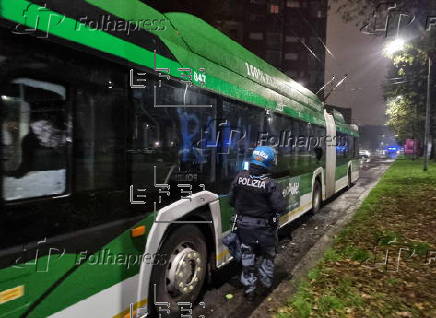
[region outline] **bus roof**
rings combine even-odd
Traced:
[[[136,0],[124,1],[121,7],[118,0],[86,0],[86,1],[126,20],[133,21],[146,17],[152,19],[165,19],[165,30],[149,30],[149,32],[155,34],[168,48],[182,67],[190,67],[198,70],[205,67],[207,79],[205,87],[219,93],[269,109],[282,110],[292,116],[297,117],[313,122],[322,123],[318,117],[322,117],[323,108],[322,103],[316,95],[269,64],[201,19],[190,14],[177,12],[162,13]],[[165,68],[169,64],[164,61],[156,66]],[[170,74],[180,78],[180,74],[174,74],[171,69]],[[194,81],[194,85],[201,85]]]
[[[126,21],[162,20],[165,28],[146,30],[159,38],[174,56],[175,61],[159,54],[155,55],[143,46],[102,30],[92,29],[85,25],[77,29],[79,20],[68,15],[59,23],[44,28],[44,24],[36,22],[51,18],[50,14],[58,12],[65,14],[61,2],[49,1],[48,8],[40,11],[41,7],[26,0],[0,0],[0,16],[18,23],[32,27],[38,25],[39,29],[72,42],[76,42],[104,53],[108,53],[123,58],[134,64],[152,69],[156,66],[160,68],[168,68],[171,76],[185,80],[188,72],[177,70],[181,68],[190,68],[195,73],[201,73],[200,69],[205,68],[206,82],[202,82],[197,76],[193,76],[192,84],[243,101],[268,109],[272,109],[309,122],[324,125],[323,112],[323,105],[317,96],[225,35],[202,20],[186,13],[174,12],[163,14],[137,0],[81,0],[87,3],[86,8],[93,7],[102,10]],[[51,6],[57,6],[57,10],[50,11]],[[350,129],[350,134],[355,131]]]
[[[172,25],[178,30],[182,39],[189,46],[189,51],[185,55],[185,50],[174,47],[169,43],[167,44],[178,60],[183,64],[191,62],[198,63],[192,67],[200,67],[205,64],[214,64],[217,66],[211,65],[214,76],[221,77],[238,85],[241,78],[249,83],[254,82],[265,89],[270,89],[294,100],[299,101],[306,106],[318,111],[322,111],[322,105],[317,96],[248,50],[202,20],[194,16],[183,13],[167,13],[166,16],[170,20]]]

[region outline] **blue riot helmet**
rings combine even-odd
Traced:
[[[252,156],[251,164],[253,164],[261,166],[267,169],[271,168],[272,166],[277,164],[277,159],[275,150],[271,147],[265,146],[259,146],[254,149]]]

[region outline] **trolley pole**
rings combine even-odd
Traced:
[[[428,55],[428,69],[427,90],[426,112],[425,125],[424,147],[424,165],[423,170],[426,171],[428,170],[428,164],[430,153],[429,144],[431,144],[430,127],[430,118],[431,114],[430,109],[431,84],[431,73],[432,61],[430,55]]]

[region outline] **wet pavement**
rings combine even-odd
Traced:
[[[280,230],[278,253],[276,260],[276,279],[274,289],[271,293],[258,296],[254,302],[250,303],[243,297],[239,277],[240,270],[238,264],[233,263],[216,273],[212,283],[207,287],[202,300],[206,306],[196,306],[191,317],[198,317],[202,315],[209,318],[231,318],[236,317],[240,318],[249,317],[266,317],[272,308],[289,298],[292,288],[288,286],[290,279],[299,275],[303,275],[314,262],[321,257],[332,236],[349,220],[370,190],[377,182],[383,173],[393,161],[385,159],[373,159],[361,165],[360,177],[357,183],[351,188],[341,192],[329,200],[317,214],[307,213],[284,228]],[[233,298],[229,300],[224,297],[228,294],[232,294]]]

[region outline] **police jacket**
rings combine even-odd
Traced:
[[[278,214],[282,215],[286,213],[287,203],[283,196],[279,185],[271,178],[266,173],[266,169],[252,164],[249,171],[242,171],[237,174],[231,185],[230,200],[230,205],[235,208],[237,214],[243,216],[268,219]]]

